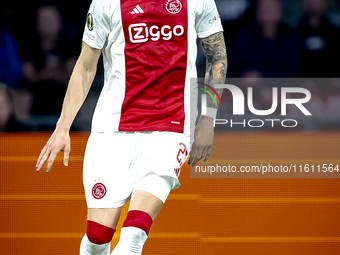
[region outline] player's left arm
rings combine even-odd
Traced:
[[[226,48],[224,40],[223,32],[218,32],[206,38],[201,38],[201,45],[206,58],[206,66],[205,83],[213,87],[217,84],[224,84],[227,71],[227,59]],[[207,101],[207,116],[201,116],[195,129],[194,140],[188,164],[194,167],[197,162],[203,158],[205,162],[208,159],[211,153],[212,144],[214,135],[214,122],[219,104],[218,96],[213,93],[214,99],[209,96],[206,97]],[[221,97],[224,89],[215,89],[220,98]]]
[[[206,66],[205,83],[215,88],[215,84],[224,84],[227,72],[227,58],[226,49],[223,32],[218,32],[206,38],[201,38],[201,45],[204,53],[206,57]],[[207,107],[212,108],[217,110],[219,105],[219,101],[216,94],[214,94],[215,101],[217,102],[217,106],[211,97],[207,97]],[[219,96],[221,98],[224,89],[215,89]]]

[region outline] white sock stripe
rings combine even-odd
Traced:
[[[144,13],[144,12],[140,6],[138,4],[136,7],[139,11],[140,13]]]

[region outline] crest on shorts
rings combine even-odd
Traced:
[[[91,13],[88,13],[86,21],[87,27],[91,32],[93,29],[93,17]]]
[[[103,198],[106,194],[106,188],[104,184],[102,183],[97,183],[93,186],[92,190],[92,194],[95,199],[99,199]]]
[[[166,0],[165,5],[167,11],[171,14],[175,14],[179,13],[182,9],[182,2],[181,4],[180,0]]]

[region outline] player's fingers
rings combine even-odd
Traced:
[[[70,147],[68,145],[66,148],[65,146],[64,153],[63,162],[64,166],[68,166],[69,155],[70,151]]]
[[[194,160],[195,157],[197,152],[197,147],[195,141],[192,146],[192,151],[191,149],[190,156],[188,162],[189,165],[191,165]]]
[[[39,156],[36,164],[36,168],[37,168],[41,160],[47,149],[47,145],[45,145],[41,151],[40,155]]]
[[[191,165],[193,168],[196,164],[202,157],[201,158],[203,148],[198,146],[197,149],[197,151],[195,157],[193,159],[193,163],[192,161]]]
[[[209,146],[205,146],[202,150],[202,153],[200,159],[205,158],[207,156],[209,148]]]
[[[207,153],[205,157],[204,161],[205,163],[208,159],[211,153],[212,147],[213,146],[209,146]]]
[[[51,169],[53,164],[58,152],[52,151],[51,150],[50,158],[49,156],[46,172],[48,173]]]
[[[43,166],[48,158],[51,152],[49,148],[47,148],[46,152],[43,154],[41,158],[37,167],[37,171],[40,171]]]

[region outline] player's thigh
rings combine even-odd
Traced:
[[[162,206],[165,202],[173,186],[174,181],[174,177],[168,176],[160,176],[152,172],[136,182],[134,188],[130,203],[129,210],[138,210],[143,211],[149,214],[153,220],[155,219],[160,210]]]
[[[137,190],[132,196],[129,207],[129,211],[133,210],[137,210],[142,211],[148,213],[151,217],[153,222],[160,210],[163,204],[163,202],[157,197],[145,191],[139,190]]]
[[[115,229],[116,229],[119,218],[121,213],[122,207],[118,207],[120,208],[104,208],[106,209],[90,208],[88,210],[88,214],[87,219],[108,227]]]

